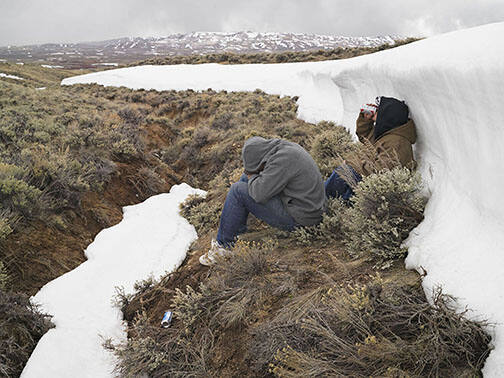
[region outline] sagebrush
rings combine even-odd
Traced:
[[[355,194],[351,199],[352,206],[347,209],[344,220],[345,244],[348,251],[354,257],[366,256],[378,262],[385,262],[405,256],[407,250],[401,245],[412,229],[418,225],[423,219],[423,211],[426,203],[426,199],[422,191],[421,175],[406,168],[395,168],[378,174],[373,174],[363,179],[355,189]]]
[[[0,375],[6,377],[14,377],[20,375],[28,359],[40,338],[53,326],[50,321],[50,317],[40,312],[37,306],[32,304],[28,296],[9,292],[0,287],[0,339],[2,340],[0,344]]]

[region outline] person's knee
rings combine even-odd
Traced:
[[[245,194],[248,194],[248,185],[246,182],[240,181],[232,184],[230,188],[229,193],[235,196],[241,196]]]

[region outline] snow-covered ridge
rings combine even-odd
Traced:
[[[0,58],[12,62],[16,61],[33,62],[45,62],[52,64],[63,65],[67,68],[92,68],[93,64],[110,62],[127,63],[143,60],[150,57],[173,55],[192,55],[229,52],[242,53],[276,52],[289,51],[300,51],[354,47],[373,47],[385,44],[393,44],[402,37],[396,36],[354,37],[293,33],[268,33],[246,32],[227,33],[207,32],[195,32],[187,34],[173,34],[163,37],[133,38],[123,38],[104,41],[79,43],[0,47]]]
[[[26,46],[9,46],[0,48],[0,50],[12,51],[21,50],[27,51],[43,49],[49,51],[54,55],[60,55],[71,49],[78,50],[94,49],[98,51],[106,49],[114,49],[124,51],[131,49],[140,49],[149,50],[161,54],[180,52],[193,53],[206,53],[228,51],[249,51],[294,51],[316,49],[330,49],[340,47],[374,47],[386,44],[394,44],[396,40],[402,39],[404,37],[390,35],[382,36],[369,36],[355,37],[298,33],[252,32],[193,32],[185,34],[180,33],[172,34],[162,37],[132,37],[103,41],[80,43],[34,45]]]
[[[105,47],[113,47],[117,49],[127,49],[151,46],[151,49],[159,53],[169,47],[173,50],[189,53],[203,54],[207,53],[228,51],[235,52],[268,52],[291,51],[322,49],[331,49],[339,47],[373,47],[385,44],[394,44],[400,37],[396,36],[352,37],[296,33],[278,33],[268,32],[264,33],[254,32],[194,32],[187,34],[175,34],[164,37],[132,38],[110,41]]]
[[[504,99],[504,46],[500,38],[504,33],[504,22],[441,35],[390,50],[346,60],[305,63],[246,65],[235,66],[211,64],[196,66],[145,66],[114,70],[65,79],[62,84],[87,83],[163,90],[208,89],[235,91],[260,89],[273,94],[299,96],[298,117],[308,121],[334,120],[353,130],[355,120],[361,104],[380,94],[405,99],[417,126],[418,138],[416,153],[427,190],[431,195],[422,224],[413,230],[407,243],[410,248],[406,267],[427,270],[423,283],[428,296],[434,286],[440,284],[446,292],[458,297],[461,310],[467,305],[475,318],[485,318],[497,325],[491,329],[495,349],[487,360],[483,373],[490,378],[504,376],[504,222],[504,200],[501,193],[504,186],[504,163],[502,107]]]

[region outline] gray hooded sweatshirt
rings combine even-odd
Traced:
[[[274,196],[278,195],[282,201],[287,211],[297,223],[304,226],[313,225],[320,222],[325,208],[326,199],[323,181],[319,170],[313,159],[305,149],[295,143],[279,139],[265,139],[261,137],[252,137],[246,141],[242,150],[242,159],[245,170],[249,172],[257,172],[264,162],[264,169],[260,172],[251,176],[248,182],[248,193],[257,203],[265,203]]]

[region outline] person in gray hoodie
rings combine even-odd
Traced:
[[[200,257],[200,261],[204,266],[214,264],[216,255],[227,255],[234,244],[238,235],[246,231],[247,218],[250,213],[270,225],[283,230],[291,231],[297,227],[314,225],[320,222],[325,209],[326,199],[324,185],[321,174],[314,160],[305,149],[295,143],[279,139],[267,139],[260,137],[252,137],[246,141],[242,150],[242,159],[245,171],[239,182],[233,184],[228,192],[221,216],[217,239],[212,241],[211,249]]]

